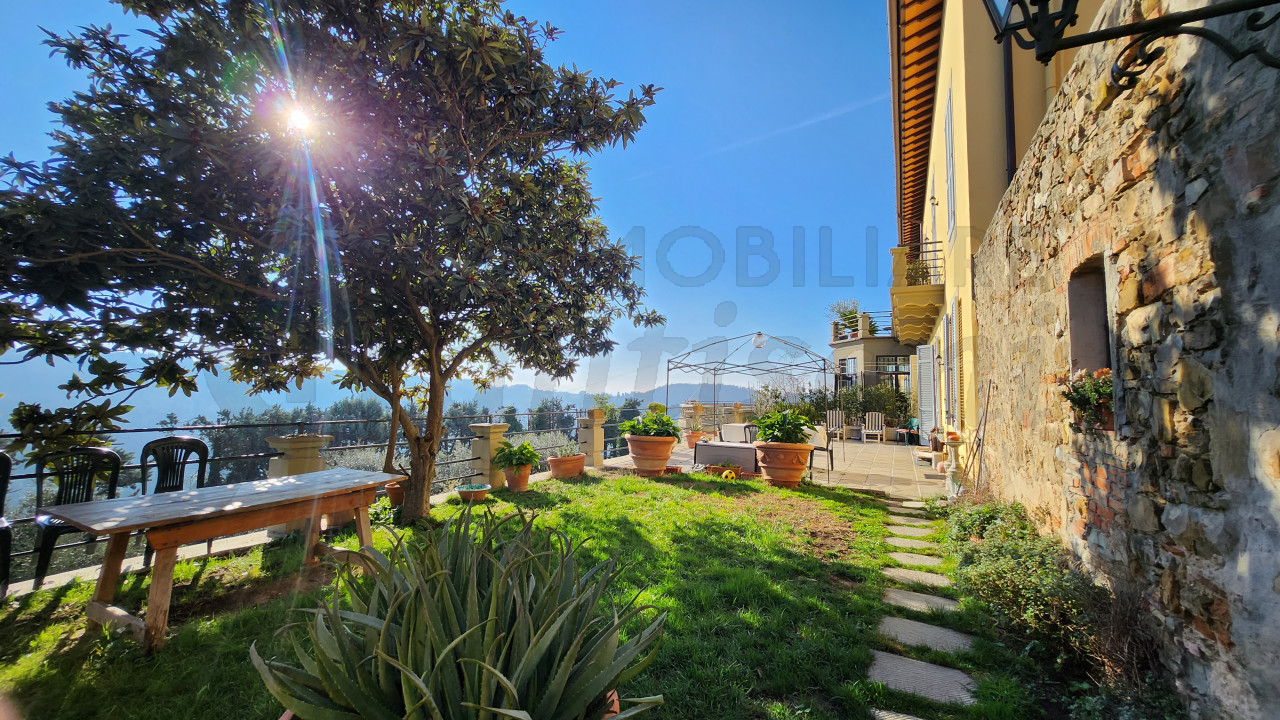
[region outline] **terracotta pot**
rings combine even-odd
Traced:
[[[616,690],[610,690],[606,697],[606,701],[609,703],[609,708],[602,717],[606,720],[619,714],[620,710],[620,703],[618,694]]]
[[[553,478],[567,478],[579,476],[584,472],[586,454],[578,454],[573,456],[561,457],[552,457],[548,458],[551,474]]]
[[[404,496],[404,488],[397,482],[390,482],[385,485],[385,489],[392,506],[399,506],[403,504]]]
[[[531,469],[531,465],[522,465],[514,467],[509,467],[502,469],[505,477],[507,489],[513,492],[523,492],[527,491]]]
[[[664,469],[663,474],[679,474],[683,472],[682,467],[680,466],[666,465]]]
[[[688,431],[684,434],[689,448],[693,449],[697,443],[705,436],[705,433],[700,431]]]
[[[811,444],[767,442],[757,441],[753,443],[756,448],[758,460],[766,480],[775,487],[793,488],[798,487],[808,463],[809,456],[813,449]]]
[[[1098,411],[1099,419],[1098,428],[1104,430],[1114,430],[1114,412],[1110,403],[1105,403],[1099,407]]]
[[[630,454],[638,475],[645,477],[654,477],[662,474],[665,470],[677,438],[673,437],[661,437],[626,435]]]

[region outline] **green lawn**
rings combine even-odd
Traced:
[[[994,642],[981,642],[969,655],[936,657],[886,645],[875,634],[876,623],[889,608],[879,600],[887,581],[878,571],[892,549],[881,543],[887,512],[874,496],[808,485],[789,492],[754,482],[725,483],[702,476],[678,476],[654,480],[626,477],[538,483],[525,495],[498,494],[487,503],[496,513],[518,508],[538,511],[540,520],[587,544],[585,552],[598,558],[618,553],[630,565],[616,588],[619,599],[643,589],[643,601],[669,613],[664,643],[654,664],[621,693],[625,696],[666,695],[666,705],[647,717],[689,719],[866,717],[867,704],[909,711],[924,718],[1025,718],[1038,716],[1022,687],[1035,670]],[[281,711],[249,664],[247,648],[255,640],[264,657],[280,650],[274,631],[294,617],[290,606],[310,603],[307,593],[325,593],[327,570],[301,572],[299,545],[285,542],[237,556],[180,565],[174,601],[172,638],[152,658],[141,655],[132,641],[103,634],[85,635],[82,610],[92,587],[77,584],[12,601],[0,617],[0,689],[10,692],[29,718],[276,718]],[[979,679],[979,704],[966,709],[937,706],[888,692],[864,679],[873,648],[889,649],[967,669]],[[974,609],[945,617],[916,617],[990,638],[990,623]],[[145,596],[145,578],[125,579],[118,603],[137,610]],[[457,512],[458,504],[435,508],[434,520]],[[350,535],[337,537],[337,545],[354,546]],[[378,544],[391,542],[386,530],[378,530]]]

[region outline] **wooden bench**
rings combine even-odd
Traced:
[[[190,490],[49,507],[41,510],[86,532],[109,537],[95,593],[86,610],[90,625],[127,626],[149,651],[164,645],[175,565],[179,546],[298,520],[308,520],[306,533],[307,563],[316,563],[316,555],[327,550],[319,544],[320,516],[347,511],[355,511],[357,536],[362,547],[372,542],[368,509],[381,485],[405,478],[392,474],[337,468],[306,474]],[[152,569],[145,621],[112,604],[131,532],[145,529],[147,539],[156,552]]]

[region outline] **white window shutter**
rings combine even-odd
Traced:
[[[938,425],[935,413],[935,351],[932,345],[917,346],[917,387],[919,430],[919,444],[926,447],[929,443],[928,438],[931,429]]]

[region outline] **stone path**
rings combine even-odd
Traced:
[[[958,670],[915,660],[882,651],[873,651],[873,662],[868,672],[869,679],[897,691],[910,693],[938,702],[971,705],[976,701],[971,691],[976,684],[968,674]]]
[[[973,638],[966,634],[908,619],[886,616],[881,621],[878,627],[880,633],[905,645],[916,646],[923,646],[942,652],[966,652],[972,649]]]
[[[973,678],[963,671],[913,659],[889,652],[873,650],[873,661],[868,673],[869,679],[893,690],[920,696],[936,702],[971,705],[976,702],[972,692],[975,686]],[[908,647],[926,647],[937,652],[962,653],[972,650],[973,637],[957,631],[910,619],[887,615],[880,620],[877,631],[884,637]],[[909,538],[930,535],[936,531],[935,522],[915,515],[924,515],[923,503],[915,501],[889,501],[890,520],[899,524],[887,527],[890,533],[909,537],[886,536],[885,543],[897,548],[939,550],[940,546],[935,543]],[[886,588],[883,599],[890,606],[918,612],[952,612],[960,606],[952,599],[895,588]],[[950,578],[936,573],[897,567],[882,567],[881,573],[895,582],[920,584],[933,587],[951,586]],[[939,566],[945,561],[940,557],[908,552],[890,552],[887,557],[898,563],[917,566]],[[873,720],[920,720],[912,716],[889,710],[871,709]]]
[[[889,521],[903,525],[931,525],[934,521],[924,518],[890,514],[888,517]]]
[[[943,563],[942,558],[914,553],[900,552],[891,552],[888,556],[896,561],[905,565],[928,566],[937,566]]]
[[[922,720],[914,716],[896,712],[873,709],[871,711],[873,720]]]
[[[957,601],[947,598],[894,588],[885,589],[884,599],[886,603],[902,608],[919,612],[946,611],[954,611],[960,606]]]
[[[917,570],[893,567],[887,567],[880,570],[885,576],[902,583],[917,583],[935,587],[949,587],[952,583],[950,578],[940,574]]]
[[[935,549],[938,547],[936,543],[900,537],[889,536],[885,538],[885,542],[890,545],[896,547],[914,549]]]
[[[912,527],[897,525],[892,525],[885,528],[890,532],[899,535],[917,537],[933,534],[934,529],[929,527]]]

